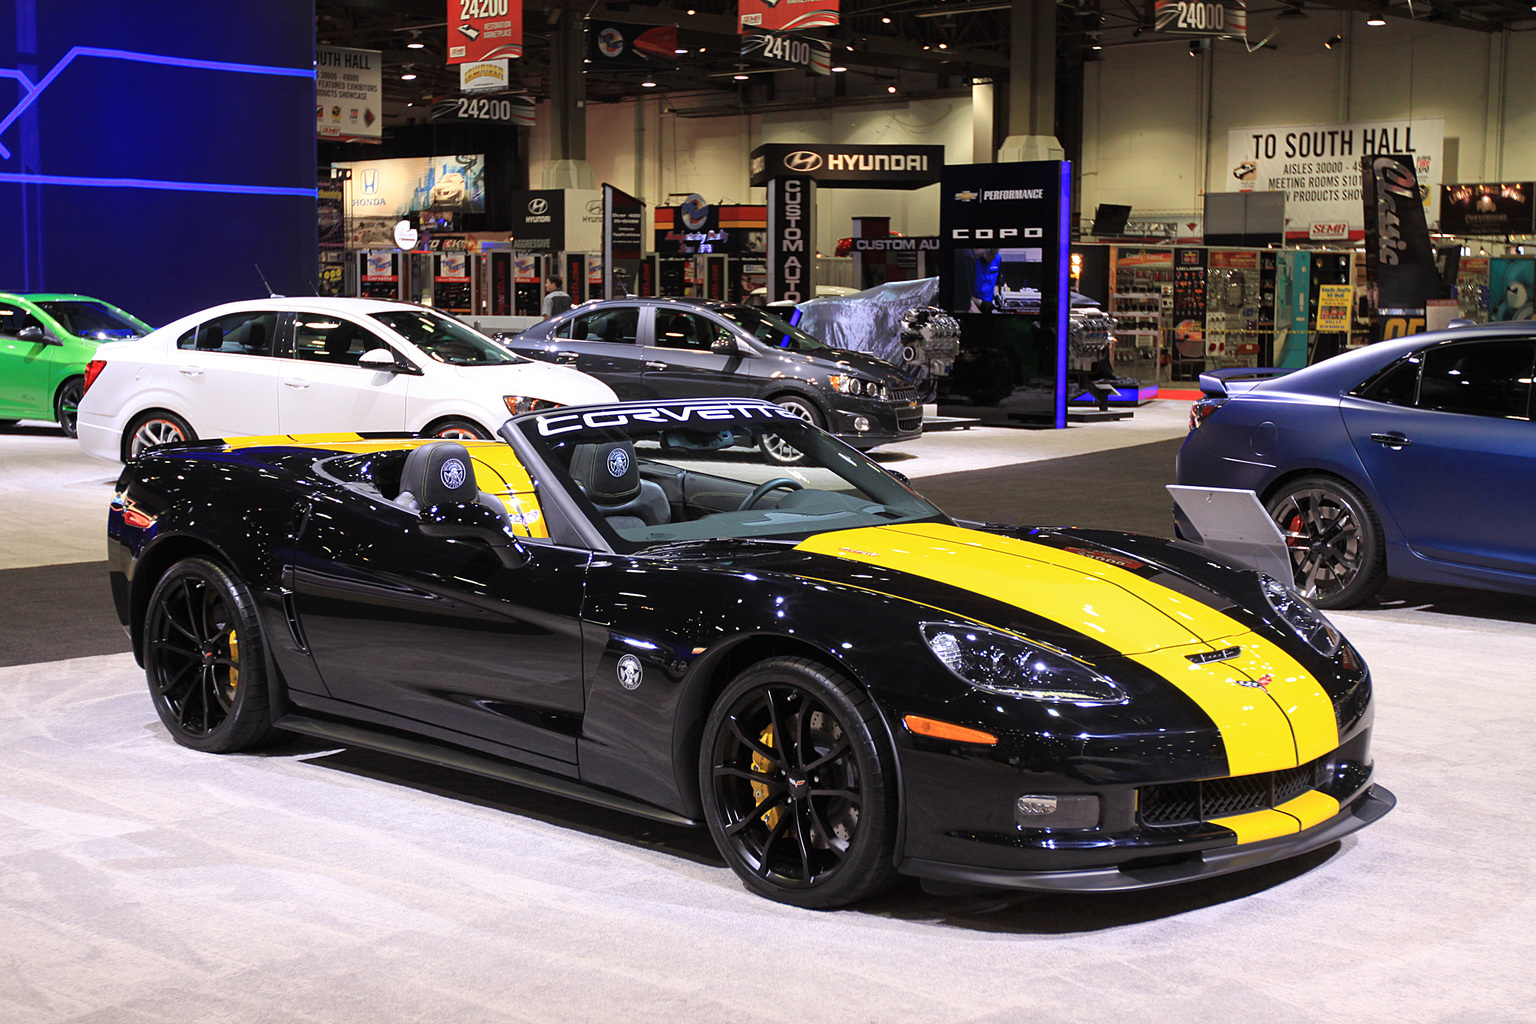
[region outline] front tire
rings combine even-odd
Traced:
[[[1295,479],[1269,499],[1267,509],[1285,539],[1292,564],[1294,585],[1321,608],[1334,609],[1358,606],[1374,595],[1386,579],[1384,540],[1379,518],[1359,489],[1336,477],[1313,475]]]
[[[759,447],[767,461],[780,465],[794,465],[803,461],[806,456],[776,434],[765,433],[760,436]],[[772,400],[779,406],[799,418],[819,427],[824,427],[824,420],[818,409],[807,399],[797,396],[782,396]]]
[[[186,421],[175,414],[163,411],[143,413],[131,421],[124,433],[122,457],[124,463],[158,445],[197,439],[197,435]]]
[[[466,419],[452,418],[434,424],[422,432],[424,435],[439,439],[454,440],[486,440],[491,436],[478,425]]]
[[[769,899],[820,910],[853,903],[887,888],[896,878],[893,860],[898,812],[894,760],[878,714],[867,694],[840,673],[807,659],[773,658],[749,668],[732,681],[713,706],[705,726],[699,767],[705,817],[716,846],[747,887]]]
[[[80,377],[72,377],[65,381],[57,393],[55,400],[55,419],[67,437],[77,438],[78,406],[84,392],[84,379]]]
[[[221,565],[203,558],[190,558],[174,564],[159,581],[150,598],[143,632],[144,662],[150,692],[158,715],[177,743],[194,749],[221,753],[248,749],[264,742],[272,734],[264,640],[252,596],[244,584]]]

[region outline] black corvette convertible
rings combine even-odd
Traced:
[[[252,748],[280,730],[427,760],[671,822],[707,825],[725,858],[755,892],[804,907],[842,906],[913,874],[935,888],[977,886],[1089,891],[1164,885],[1270,862],[1325,845],[1385,814],[1394,798],[1370,780],[1371,681],[1365,664],[1325,618],[1287,586],[1187,545],[1106,532],[962,527],[856,450],[768,402],[709,399],[559,409],[510,419],[495,442],[368,437],[271,437],[162,446],[125,469],[109,517],[112,591],[163,722],[180,744],[219,753]],[[769,467],[749,454],[768,430],[806,456],[793,470]]]

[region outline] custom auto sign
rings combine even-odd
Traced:
[[[944,163],[944,146],[827,145],[802,143],[786,144],[771,143],[758,146],[751,154],[751,186],[761,186],[776,178],[785,177],[809,178],[824,187],[849,187],[911,189],[939,182]]]

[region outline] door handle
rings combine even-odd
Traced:
[[[1369,436],[1371,440],[1393,449],[1397,449],[1410,446],[1413,442],[1403,434],[1394,432],[1374,433]]]
[[[662,362],[648,361],[644,364],[647,369],[660,371],[668,369],[668,364]]]
[[[204,375],[203,369],[196,367],[189,367],[185,366],[180,368],[180,373],[190,378],[200,377]]]
[[[555,354],[555,362],[559,364],[573,364],[577,362],[579,358],[579,353],[572,351],[557,351]]]
[[[310,383],[300,379],[289,379],[282,382],[285,387],[296,389],[306,389],[310,387]]]

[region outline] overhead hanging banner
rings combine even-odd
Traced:
[[[504,96],[471,96],[465,95],[435,98],[432,102],[431,115],[432,121],[462,121],[514,125],[520,127],[534,127],[536,105],[532,97],[525,94]]]
[[[820,75],[831,75],[831,44],[824,40],[800,37],[781,33],[763,31],[742,34],[741,55],[765,64],[785,68],[801,68]]]
[[[817,27],[829,27],[838,25],[840,20],[840,0],[738,0],[739,33],[744,33],[759,29],[773,31],[795,31]]]
[[[1244,0],[1154,0],[1154,31],[1163,34],[1185,36],[1205,36],[1246,38],[1246,5]]]
[[[938,182],[944,167],[944,146],[917,146],[833,145],[802,143],[771,143],[757,146],[751,153],[751,186],[761,186],[780,176],[805,177],[824,187],[845,187],[911,189]]]
[[[377,51],[325,46],[316,46],[316,109],[317,136],[338,141],[382,142],[381,53]]]
[[[1444,134],[1444,118],[1364,122],[1244,127],[1229,130],[1229,172],[1226,191],[1282,191],[1286,193],[1286,239],[1357,241],[1364,237],[1365,225],[1361,195],[1360,158],[1381,154],[1403,154],[1412,158],[1427,221],[1437,217]]]
[[[348,187],[348,208],[352,217],[386,217],[402,219],[423,211],[468,213],[484,211],[484,154],[465,154],[456,156],[408,157],[369,161],[336,163],[332,165],[352,171]]]
[[[1536,231],[1536,225],[1533,221],[1533,193],[1536,189],[1532,182],[1441,185],[1440,202],[1440,230],[1446,234],[1476,236],[1526,235]]]
[[[677,63],[677,27],[672,25],[656,26],[590,20],[587,24],[587,59],[590,70],[649,70],[674,67]]]
[[[510,62],[507,58],[487,61],[467,62],[459,64],[460,81],[460,91],[468,93],[505,91],[509,86],[510,78]]]
[[[1425,331],[1425,312],[1428,301],[1439,297],[1440,279],[1420,197],[1420,184],[1415,176],[1414,159],[1409,153],[1361,157],[1364,187],[1365,246],[1368,288],[1373,305],[1372,342]]]
[[[522,0],[446,0],[448,48],[447,65],[503,58],[517,58],[523,55],[523,17]]]

